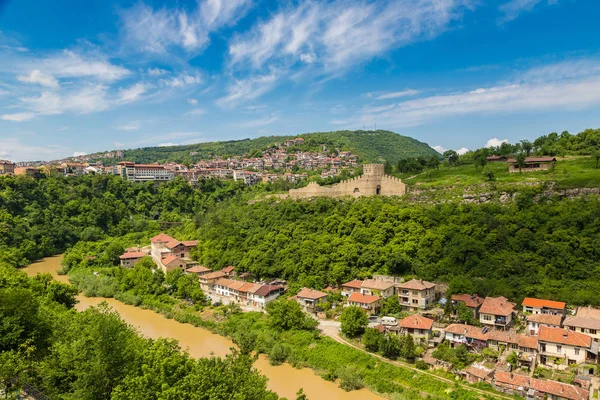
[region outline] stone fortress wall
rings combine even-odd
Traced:
[[[288,198],[307,198],[320,196],[331,197],[336,197],[351,196],[356,197],[377,195],[392,196],[403,196],[406,192],[406,186],[400,179],[384,174],[384,164],[365,164],[363,167],[363,175],[344,181],[329,187],[321,186],[313,182],[303,188],[289,190]]]

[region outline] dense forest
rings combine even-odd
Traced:
[[[266,378],[253,369],[254,358],[248,354],[235,351],[224,359],[218,357],[193,359],[174,341],[165,339],[153,340],[139,337],[134,328],[124,323],[116,313],[102,306],[81,312],[74,311],[76,289],[64,284],[53,281],[49,274],[29,278],[9,265],[0,262],[0,389],[3,398],[17,398],[14,389],[29,384],[51,399],[105,400],[146,399],[175,399],[222,400],[236,398],[252,400],[279,399],[276,394],[266,389]]]
[[[383,162],[387,160],[394,163],[404,158],[421,156],[428,157],[440,155],[428,145],[415,139],[388,131],[378,130],[376,131],[343,131],[308,133],[295,136],[275,136],[220,142],[210,142],[183,146],[151,147],[125,151],[125,159],[140,163],[157,162],[161,163],[171,161],[182,163],[193,163],[203,159],[207,159],[215,157],[242,156],[258,156],[263,151],[274,146],[277,142],[281,143],[288,139],[300,137],[305,140],[304,145],[294,145],[287,149],[291,152],[300,151],[322,151],[322,144],[326,145],[330,151],[350,151],[358,156],[362,162]],[[105,159],[101,161],[109,164],[118,161],[113,159]],[[193,155],[189,153],[198,153]]]

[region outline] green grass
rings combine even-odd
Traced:
[[[546,171],[515,173],[509,173],[507,164],[503,162],[497,162],[489,163],[483,168],[472,165],[464,165],[453,167],[441,166],[439,170],[427,170],[417,175],[413,174],[402,174],[398,176],[410,186],[416,188],[432,188],[476,185],[489,182],[483,174],[484,169],[494,172],[495,178],[494,182],[498,184],[507,183],[529,183],[556,182],[559,189],[561,188],[600,187],[600,169],[595,169],[595,161],[590,157],[575,157],[557,158],[557,162],[553,169]]]

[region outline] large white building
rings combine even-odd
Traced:
[[[143,182],[152,181],[157,182],[172,181],[174,178],[174,173],[161,165],[155,164],[136,164],[132,162],[125,161],[119,162],[115,169],[116,174],[129,181],[138,182]]]

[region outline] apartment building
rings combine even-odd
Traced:
[[[398,290],[399,302],[402,307],[411,311],[417,311],[426,309],[432,306],[435,301],[435,290],[436,284],[418,279],[413,279],[404,283],[397,285]]]
[[[15,171],[15,164],[10,161],[6,160],[0,160],[0,175],[13,175]]]
[[[124,161],[118,163],[114,170],[116,174],[129,181],[136,182],[159,182],[172,181],[174,178],[174,173],[168,169],[161,165],[155,164],[136,164],[132,162]]]
[[[180,241],[171,237],[171,236],[161,233],[151,239],[151,254],[154,261],[165,273],[174,269],[179,268],[185,271],[188,268],[193,267],[198,265],[198,263],[190,258],[190,251],[198,245],[198,241]]]
[[[523,311],[524,313],[537,314],[565,315],[566,309],[566,303],[557,301],[546,300],[533,298],[525,298],[522,303]]]

